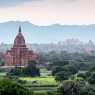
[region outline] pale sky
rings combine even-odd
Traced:
[[[39,25],[46,25],[58,23],[59,24],[90,24],[95,24],[95,0],[0,0],[0,22],[8,21],[12,20],[29,21],[34,24]]]

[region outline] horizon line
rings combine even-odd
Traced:
[[[41,25],[32,23],[32,21],[24,20],[8,20],[4,21],[0,21],[0,23],[4,23],[13,22],[20,22],[27,23],[25,22],[29,23],[33,24],[33,25],[41,27],[48,26],[58,25],[65,26],[86,26],[95,25],[95,23],[88,24],[84,23],[86,24],[64,24],[58,23],[46,24]]]

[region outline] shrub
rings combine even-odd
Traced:
[[[19,67],[16,67],[10,70],[7,74],[7,76],[32,76],[33,77],[40,76],[40,71],[38,67],[37,69],[36,63],[33,61],[34,62],[30,61],[27,66],[27,67],[23,68]]]
[[[0,79],[0,95],[33,95],[30,91],[19,84],[14,81],[13,81],[9,79]]]
[[[40,76],[40,72],[39,68],[36,67],[36,63],[31,61],[31,63],[30,61],[28,65],[24,70],[24,74],[27,76],[32,76],[33,77]]]
[[[6,74],[9,76],[23,76],[23,68],[17,67],[16,67],[12,69]]]
[[[67,80],[65,81],[58,87],[58,91],[59,95],[80,95],[80,89],[78,84],[77,83],[77,82],[71,80]]]
[[[89,78],[88,81],[90,84],[95,84],[95,72],[93,72]]]
[[[70,77],[70,73],[63,71],[60,72],[55,75],[55,80],[60,81],[66,80]]]
[[[80,78],[86,79],[87,78],[86,73],[79,73],[78,72],[77,77],[82,77]]]

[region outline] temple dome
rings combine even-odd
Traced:
[[[16,37],[14,41],[14,46],[25,46],[25,41],[24,37],[21,32],[21,27],[19,27],[19,32]]]

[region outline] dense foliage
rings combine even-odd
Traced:
[[[30,91],[19,84],[9,79],[0,79],[0,95],[32,95],[32,91],[31,93]]]
[[[59,86],[58,91],[60,94],[61,95],[80,95],[80,89],[78,83],[74,82],[76,81],[67,80],[69,81],[65,81]]]
[[[54,91],[48,92],[47,91],[41,92],[35,92],[34,95],[57,95],[55,94],[64,95],[95,95],[95,57],[93,53],[93,55],[79,54],[77,53],[71,54],[64,52],[56,53],[58,52],[51,52],[40,56],[39,64],[38,64],[35,62],[29,62],[27,67],[23,68],[20,68],[16,67],[10,71],[7,75],[11,76],[24,77],[34,77],[38,76],[37,79],[40,75],[45,75],[47,73],[46,77],[50,77],[51,76],[55,78],[56,81],[55,81],[58,86],[57,92],[52,92]],[[38,86],[34,89],[42,89],[41,86],[42,84],[44,89],[46,86],[47,88],[47,90],[51,90],[53,86],[51,87],[47,87],[50,85],[44,85],[37,81],[38,80],[33,80],[32,84],[31,82],[29,82],[25,83],[25,87],[27,85],[30,90],[31,85],[32,86]],[[16,82],[23,84],[23,81],[22,83],[18,81]],[[56,88],[52,89],[55,91],[56,91]],[[45,72],[40,72],[41,70]],[[42,73],[44,74],[39,74]],[[49,75],[48,73],[49,71]],[[48,74],[49,76],[47,76]],[[44,76],[40,76],[42,77]],[[47,82],[48,84],[48,81]]]
[[[27,66],[25,68],[17,67],[14,68],[10,70],[12,71],[9,71],[7,75],[10,76],[32,76],[33,77],[40,76],[40,71],[38,67],[37,69],[36,62],[34,61],[30,61],[32,62],[29,62]]]

